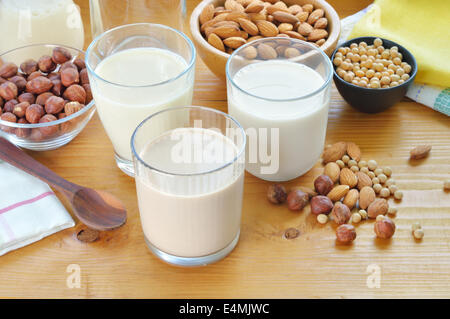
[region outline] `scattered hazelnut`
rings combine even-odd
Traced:
[[[51,57],[47,55],[43,55],[38,61],[38,66],[41,71],[45,73],[49,73],[56,69],[56,65],[53,61]]]
[[[351,216],[351,214],[350,210],[346,205],[341,203],[342,202],[336,202],[331,212],[333,219],[336,223],[340,225],[344,224],[348,222]]]
[[[70,51],[65,48],[59,47],[55,47],[53,50],[52,56],[52,60],[57,64],[62,64],[67,61],[69,61],[72,57]]]
[[[65,102],[63,98],[56,96],[52,96],[48,98],[45,103],[45,111],[50,114],[56,114],[60,112],[64,109],[65,105]]]
[[[267,197],[270,202],[276,204],[280,204],[286,201],[287,197],[287,193],[285,188],[283,185],[279,184],[273,184],[269,186],[267,193]],[[68,105],[71,103],[67,103],[65,107],[65,111],[66,115],[70,115],[73,113],[68,113]]]
[[[383,219],[376,221],[374,226],[374,230],[377,236],[378,237],[384,239],[388,239],[392,237],[394,235],[396,227],[394,222],[389,218],[388,217],[384,217]]]
[[[389,204],[388,203],[385,199],[381,198],[376,198],[369,206],[367,210],[369,219],[370,218],[375,218],[379,215],[385,215],[387,212],[389,208]]]
[[[350,243],[354,241],[356,237],[356,232],[354,226],[346,224],[344,224],[339,226],[336,230],[336,236],[337,240],[341,243],[346,244]]]
[[[305,193],[299,190],[292,190],[294,191],[290,191],[287,197],[287,200],[288,208],[293,211],[297,211],[301,210],[308,204],[309,198],[308,194]]]
[[[318,195],[311,198],[310,204],[311,206],[311,213],[315,215],[327,215],[330,213],[333,208],[333,204],[331,200],[326,196],[322,195]]]
[[[34,124],[39,123],[40,118],[45,114],[44,108],[41,105],[37,104],[31,104],[26,110],[25,115],[26,119],[29,123]]]
[[[330,192],[333,187],[334,183],[333,182],[329,176],[323,174],[323,175],[318,176],[315,180],[314,183],[315,190],[321,195],[326,195]]]
[[[321,214],[317,215],[317,221],[321,224],[326,224],[328,221],[328,216],[324,214]]]
[[[38,64],[35,60],[31,59],[28,59],[21,64],[20,67],[21,72],[22,72],[28,76],[29,75],[36,71],[38,71]]]
[[[11,100],[16,98],[18,94],[18,90],[17,86],[13,82],[9,81],[6,82],[1,84],[0,87],[0,95],[3,99],[7,100]]]

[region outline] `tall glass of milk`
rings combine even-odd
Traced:
[[[187,36],[176,30],[163,25],[144,23],[121,26],[107,31],[96,38],[89,47],[86,53],[86,63],[92,92],[102,124],[114,147],[116,163],[121,170],[130,176],[134,176],[134,170],[132,160],[130,142],[131,136],[134,130],[141,121],[151,114],[168,107],[191,105],[192,101],[195,67],[195,48]]]
[[[262,179],[270,181],[287,181],[302,175],[312,168],[319,158],[323,150],[326,133],[333,69],[331,62],[324,52],[310,43],[295,39],[277,37],[257,40],[242,46],[231,55],[226,66],[227,78],[228,112],[239,121],[246,131],[248,138],[246,157],[246,168],[248,172]]]
[[[0,30],[4,30],[0,44],[0,53],[16,48],[32,44],[59,44],[79,49],[83,49],[84,41],[84,34],[83,23],[80,15],[79,8],[72,0],[0,0]]]
[[[239,238],[240,230],[245,162],[245,133],[239,123],[227,114],[209,108],[193,106],[167,109],[154,114],[143,121],[134,132],[131,143],[132,147],[139,209],[145,241],[154,254],[169,263],[186,266],[205,265],[223,258],[233,250]]]

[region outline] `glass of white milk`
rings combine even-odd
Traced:
[[[141,222],[146,243],[154,254],[168,263],[184,266],[206,265],[223,258],[232,251],[239,239],[240,230],[245,162],[245,151],[246,137],[243,129],[238,122],[225,113],[205,107],[192,106],[166,109],[150,116],[139,125],[132,136],[131,143],[135,168],[135,177]]]
[[[226,66],[227,79],[228,113],[239,121],[247,133],[246,170],[259,178],[270,181],[288,181],[304,174],[314,166],[323,150],[326,133],[333,69],[328,56],[320,49],[309,43],[295,39],[277,37],[257,40],[242,46],[231,55]]]
[[[130,141],[132,133],[139,123],[151,114],[170,107],[191,105],[194,85],[196,51],[192,43],[186,35],[174,29],[163,25],[144,23],[121,26],[107,31],[96,38],[89,47],[86,53],[86,63],[93,96],[101,122],[114,148],[116,163],[121,170],[130,176],[134,176],[134,172],[131,153]]]

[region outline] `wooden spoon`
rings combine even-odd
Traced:
[[[74,214],[86,225],[91,228],[99,230],[110,230],[118,227],[124,224],[126,220],[126,210],[122,202],[112,195],[106,192],[85,187],[69,182],[56,174],[48,168],[37,161],[17,147],[2,137],[0,137],[0,159],[34,176],[51,185],[59,191],[68,199],[72,206]]]

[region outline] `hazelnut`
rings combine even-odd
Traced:
[[[280,204],[286,201],[287,197],[287,193],[285,188],[283,185],[279,184],[273,184],[269,186],[267,193],[267,197],[270,202],[276,204]],[[78,102],[71,102],[71,103],[67,103],[65,107],[65,112],[68,116],[76,112],[72,112],[71,107],[72,109],[72,103],[76,103]]]
[[[9,62],[4,64],[0,67],[0,77],[5,78],[9,78],[17,74],[18,70],[18,67],[13,63]]]
[[[47,99],[54,95],[53,93],[49,92],[45,92],[40,94],[39,94],[36,99],[36,104],[38,104],[42,106],[44,106]]]
[[[88,104],[92,101],[93,97],[91,89],[90,84],[84,84],[81,86],[85,89],[86,95],[86,102],[84,103]]]
[[[67,68],[63,70],[62,70],[60,74],[61,76],[61,82],[64,86],[68,87],[72,85],[72,84],[79,83],[79,74],[77,70],[72,68]]]
[[[48,91],[52,88],[53,84],[49,79],[43,76],[39,76],[27,82],[26,88],[28,92],[36,94],[40,94]]]
[[[45,113],[44,109],[41,105],[37,104],[32,104],[26,109],[25,116],[27,121],[32,124],[38,123],[40,119]]]
[[[57,64],[62,64],[67,61],[69,61],[72,57],[70,51],[65,48],[61,47],[57,47],[53,49],[52,58],[53,61]]]
[[[24,117],[25,115],[26,110],[30,105],[30,103],[28,102],[23,102],[16,104],[14,107],[13,113],[19,118]]]
[[[356,237],[356,234],[355,227],[351,225],[347,224],[344,224],[339,226],[336,230],[336,239],[341,243],[346,244],[350,243],[354,241]]]
[[[330,177],[326,175],[320,175],[315,179],[314,184],[315,190],[321,195],[326,195],[330,192],[333,187],[334,184]]]
[[[14,99],[8,101],[4,104],[3,111],[4,112],[10,112],[12,113],[14,109],[14,107],[17,103],[18,105],[18,101]]]
[[[66,89],[63,95],[64,98],[71,101],[76,101],[82,104],[85,104],[86,100],[86,92],[83,87],[77,84],[73,84]]]
[[[39,129],[43,137],[48,137],[54,135],[58,130],[58,126],[56,125],[50,125],[52,126],[40,127]],[[54,121],[58,120],[57,119],[54,115],[50,114],[45,114],[47,115],[42,116],[40,120],[39,119],[39,123],[46,123]]]
[[[328,215],[331,211],[333,208],[333,204],[331,200],[326,196],[320,195],[313,197],[310,202],[311,208],[311,213],[315,215],[325,214]]]
[[[20,67],[21,72],[22,72],[27,75],[30,75],[34,72],[38,71],[38,64],[35,60],[31,59],[28,59],[21,64]]]
[[[45,103],[45,111],[50,114],[56,114],[60,112],[64,109],[65,103],[64,99],[60,97],[56,96],[52,96],[48,98]]]
[[[0,85],[0,96],[6,100],[11,100],[16,98],[18,94],[18,89],[16,85],[12,82],[8,81]]]
[[[69,68],[73,68],[78,71],[78,69],[76,65],[70,61],[66,61],[68,62],[63,63],[60,68],[59,70],[61,73],[64,69]]]
[[[12,76],[14,77],[9,78],[9,81],[13,83],[17,86],[18,92],[21,92],[25,90],[27,81],[26,80],[23,76],[18,75]]]
[[[59,79],[54,79],[52,80],[53,86],[51,90],[51,94],[52,93],[57,96],[61,96],[65,89],[63,85]]]
[[[60,73],[58,72],[53,72],[49,74],[48,73],[47,78],[52,81],[56,79],[60,80],[61,78]]]
[[[31,132],[31,129],[29,128],[16,128],[15,133],[19,138],[24,138],[29,136]],[[22,124],[29,124],[27,120],[24,118],[20,118],[17,122],[17,123]]]
[[[85,62],[84,59],[80,58],[76,58],[73,62],[73,64],[77,66],[79,72],[80,71],[81,73],[81,70],[86,68]]]
[[[293,211],[297,211],[301,210],[308,204],[309,198],[308,194],[307,194],[300,190],[292,190],[294,191],[290,191],[287,197],[287,200],[288,208]]]
[[[41,71],[45,73],[49,73],[56,69],[56,65],[53,61],[51,57],[47,55],[43,55],[38,61],[38,66]]]
[[[18,101],[19,103],[24,102],[29,102],[27,103],[31,104],[35,103],[36,98],[35,97],[32,93],[25,92],[27,93],[22,93],[22,94],[18,96]]]
[[[67,121],[60,124],[60,130],[63,134],[69,132],[71,129],[71,122],[73,121]],[[62,119],[66,117],[67,115],[64,113],[59,113],[58,115],[58,119]]]
[[[35,141],[41,141],[43,140],[43,136],[39,128],[34,128],[33,130],[32,128],[30,135],[29,134],[29,139]]]
[[[30,81],[38,77],[44,75],[39,71],[34,71],[36,72],[32,72],[27,78],[27,81]]]
[[[333,219],[337,224],[341,225],[346,223],[350,220],[351,214],[350,210],[346,205],[341,203],[342,202],[336,202],[331,212]]]
[[[14,114],[10,112],[5,112],[7,113],[3,113],[0,117],[1,120],[4,121],[15,123],[16,123],[17,119],[15,115]],[[8,133],[13,133],[14,131],[14,129],[15,128],[4,125],[2,125],[1,128],[4,131]]]
[[[377,236],[378,237],[384,239],[388,239],[392,237],[394,235],[396,227],[394,222],[389,218],[388,217],[384,217],[383,219],[375,221],[374,230]]]
[[[87,84],[89,84],[89,80],[88,76],[87,69],[82,69],[79,73],[80,82],[82,85]]]

